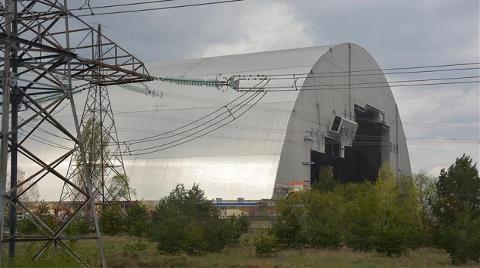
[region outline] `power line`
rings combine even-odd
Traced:
[[[159,110],[157,109],[137,110],[131,111],[120,111],[114,112],[115,115],[120,116],[126,116],[138,118],[145,118],[146,116],[156,118],[165,119],[168,121],[177,122],[182,121],[182,118],[178,117],[168,117],[159,115],[151,114],[145,115],[145,113],[159,112],[172,111],[179,111],[195,109],[212,108],[220,108],[224,106],[213,106],[191,107],[164,109]],[[445,124],[438,124],[415,122],[402,122],[403,125],[407,125],[412,127],[429,128],[436,129],[441,128],[445,128],[455,130],[472,130],[479,131],[480,127],[473,127]],[[266,131],[280,131],[285,132],[285,129],[260,128]],[[240,125],[234,125],[240,128],[244,127],[249,128],[259,129],[259,127],[255,127]],[[355,121],[370,122],[378,122],[374,120],[358,119]],[[281,109],[270,109],[264,107],[263,110],[277,112]],[[283,110],[283,112],[289,113],[289,110]],[[189,122],[193,121],[187,120],[183,121]],[[258,105],[255,107],[258,108]],[[264,103],[260,103],[263,105]]]
[[[214,118],[208,121],[203,124],[186,131],[177,134],[184,134],[188,132],[195,131],[190,135],[196,134],[204,130],[217,125],[229,118],[233,118],[233,121],[238,119],[239,117],[245,113],[241,112],[239,116],[236,112],[241,111],[242,107],[243,108],[251,103],[251,101],[255,99],[262,91],[256,91],[256,93],[249,97],[247,101],[248,102],[243,102],[230,110],[229,110],[228,114],[221,114],[226,116],[217,116]],[[130,142],[130,145],[138,144],[146,141],[144,140],[137,142]],[[219,120],[206,126],[206,128],[204,125],[209,123],[215,120],[215,119],[219,119]],[[159,137],[151,139],[147,140],[148,141],[152,141],[160,139],[158,138]],[[252,106],[247,109],[247,110],[251,110]],[[258,103],[258,100],[253,103],[255,104]],[[200,128],[200,129],[201,130],[197,131],[196,130]]]
[[[192,129],[190,130],[195,130],[201,128],[200,130],[190,133],[186,136],[176,140],[164,143],[160,145],[143,148],[135,150],[130,150],[128,147],[127,149],[130,155],[137,155],[148,154],[156,152],[177,146],[193,140],[197,139],[210,133],[236,120],[256,105],[266,94],[266,92],[263,92],[260,87],[260,90],[253,91],[255,93],[247,98],[248,102],[244,103],[245,100],[241,102],[241,106],[237,109],[238,105],[230,109],[227,108],[229,114],[225,117],[221,118],[220,120],[205,127],[201,126]],[[264,93],[257,100],[243,111],[241,109],[246,106],[250,104],[250,101],[255,99],[260,93]],[[265,81],[265,83],[261,85],[261,81],[254,86],[259,86],[263,87],[267,85],[269,81]],[[232,119],[222,124],[222,122],[229,118],[234,118]],[[220,118],[220,116],[216,116],[214,119]],[[236,114],[239,110],[241,114]],[[209,120],[210,123],[213,120]]]
[[[174,147],[178,146],[191,141],[195,140],[204,136],[223,127],[228,124],[236,120],[251,109],[253,107],[267,94],[264,92],[252,105],[242,112],[239,116],[213,128],[208,130],[207,131],[196,136],[192,136],[200,132],[200,131],[192,134],[192,135],[183,138],[176,141],[165,144],[158,146],[154,146],[131,151],[130,155],[136,155],[134,156],[150,154],[168,149]],[[165,145],[169,145],[166,148]],[[181,140],[184,141],[177,142]]]
[[[480,65],[480,62],[473,62],[471,63],[453,63],[437,65],[425,65],[409,66],[395,67],[372,69],[368,69],[336,71],[325,72],[323,71],[319,72],[299,73],[289,73],[267,74],[255,74],[235,75],[235,77],[247,77],[266,76],[270,77],[283,76],[290,76],[294,75],[298,77],[310,75],[329,75],[340,74],[347,75],[350,73],[355,73],[351,76],[363,76],[374,75],[393,74],[416,73],[434,72],[455,71],[478,70],[480,67],[477,66],[473,67],[451,68],[442,68],[445,67],[468,66],[473,65]],[[420,70],[401,72],[382,72],[385,71],[408,70],[417,69],[425,69],[427,68],[437,68],[430,70]],[[362,73],[364,72],[376,72],[376,74],[355,74],[356,73]],[[340,77],[338,76],[324,76],[327,77]]]
[[[133,6],[142,5],[146,5],[158,3],[173,2],[179,0],[153,0],[151,1],[145,1],[130,3],[116,4],[97,6],[89,6],[85,8],[83,7],[84,5],[78,8],[74,8],[69,10],[70,11],[82,10],[91,9],[91,10],[96,9],[101,9],[118,7]]]
[[[306,90],[304,91],[315,90],[348,90],[348,88],[318,88],[321,87],[335,87],[335,85],[330,85],[319,84],[315,85],[305,85],[301,86],[301,89],[296,89],[291,86],[278,86],[266,87],[265,90],[269,92],[284,92],[301,91]],[[370,89],[374,88],[397,87],[413,87],[441,85],[465,84],[475,84],[480,83],[480,80],[475,80],[473,81],[466,81],[448,82],[430,83],[414,84],[394,85],[374,86],[370,86],[352,87],[352,89]],[[251,91],[251,89],[245,89],[241,88],[237,91],[243,92],[247,91]]]
[[[196,7],[203,6],[207,6],[223,4],[239,2],[247,1],[245,0],[225,0],[223,1],[218,1],[206,2],[194,4],[189,4],[170,6],[148,8],[128,10],[112,11],[96,13],[85,14],[81,14],[75,15],[78,17],[97,16],[101,15],[105,15],[122,14],[129,13],[142,12],[160,10],[164,10],[181,8]],[[118,4],[114,7],[119,7],[127,5],[127,4],[121,5],[123,4]],[[104,6],[100,8],[108,8],[108,6]],[[91,8],[94,9],[94,7]]]
[[[326,84],[323,86],[345,86],[352,85],[350,86],[358,85],[362,85],[383,84],[398,84],[402,83],[423,82],[437,81],[452,80],[466,80],[470,79],[479,78],[479,74],[474,76],[458,76],[454,77],[434,78],[415,79],[403,80],[384,81],[374,82],[363,82],[353,83],[347,84],[349,83],[339,84]],[[291,80],[293,78],[288,78],[284,77],[286,78],[268,78],[271,80],[281,79],[283,80],[287,79]],[[258,80],[256,79],[250,79],[253,80]]]
[[[261,78],[268,78],[274,80],[302,79],[311,78],[331,78],[344,77],[349,76],[348,70],[347,72],[337,72],[341,75],[327,75],[331,72],[320,72],[300,73],[278,74],[253,74],[237,75],[233,75],[232,78],[236,78],[241,81],[244,80],[248,81],[251,80],[257,80]],[[416,71],[388,72],[382,72],[383,68],[376,71],[379,73],[353,74],[350,76],[354,77],[380,76],[392,74],[419,74],[424,73],[447,72],[467,71],[476,70],[480,70],[480,67],[471,67],[469,68],[459,68],[439,69]]]
[[[232,100],[226,104],[218,108],[214,111],[197,119],[190,122],[189,123],[168,131],[160,133],[156,135],[135,140],[125,141],[123,142],[135,143],[139,143],[161,139],[160,136],[170,134],[199,122],[209,117],[214,115],[219,112],[226,109],[228,111],[223,111],[221,114],[217,115],[213,118],[202,123],[204,124],[209,123],[223,115],[227,115],[227,117],[232,116],[234,117],[234,113],[231,111],[235,111],[236,108],[241,105],[246,101],[249,102],[253,96],[250,96],[245,99],[240,101],[240,103],[234,103],[239,100],[248,94],[248,92],[244,92],[244,93]],[[258,87],[263,81],[259,81],[253,88]],[[199,127],[195,127],[188,130],[179,133],[182,134],[193,129],[198,128]],[[234,104],[233,108],[228,106]],[[173,137],[171,135],[164,138]],[[176,133],[172,135],[178,134]],[[260,90],[261,92],[261,87]]]

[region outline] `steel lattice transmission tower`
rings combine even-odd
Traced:
[[[3,253],[3,245],[8,242],[10,256],[15,255],[15,242],[29,242],[42,243],[38,250],[31,257],[32,261],[37,260],[53,245],[87,267],[90,263],[67,244],[66,240],[91,239],[97,240],[102,267],[106,265],[96,211],[94,185],[90,166],[88,161],[86,144],[83,139],[74,99],[76,93],[96,86],[101,87],[148,81],[153,80],[142,62],[68,10],[67,0],[1,0],[0,5],[3,19],[0,23],[0,64],[3,70],[0,79],[2,94],[1,104],[2,108],[0,162],[0,253]],[[22,203],[21,199],[37,182],[58,180],[79,192],[76,209],[58,225],[54,227],[48,225],[42,218],[37,216],[28,204]],[[78,236],[73,237],[65,234],[65,230],[80,215],[89,215],[93,221],[95,229],[94,235]],[[80,183],[65,176],[59,167],[66,160],[77,154],[76,160],[85,168],[81,169],[83,179]],[[21,210],[39,230],[34,235],[18,233],[16,229],[16,210]],[[17,167],[19,159],[35,166],[37,170],[17,185]],[[51,136],[62,138],[64,146],[58,146],[53,150],[45,150],[45,144],[52,148],[53,144],[34,138],[39,131],[47,131]],[[69,105],[70,117],[66,119],[57,115],[62,103]],[[8,191],[6,186],[8,163],[11,170],[11,183]],[[10,216],[6,219],[7,205]],[[8,226],[8,236],[3,227]]]
[[[92,84],[88,91],[81,119],[81,130],[85,144],[85,148],[87,157],[87,164],[90,168],[90,172],[92,181],[92,197],[97,205],[108,206],[114,205],[121,207],[127,202],[131,202],[130,189],[126,175],[124,164],[108,90],[107,87],[96,84]],[[68,213],[64,214],[66,216],[73,212],[74,205],[79,203],[78,198],[82,196],[76,189],[65,183],[61,192],[59,208]],[[80,155],[78,151],[71,158],[67,174],[67,178],[71,181],[75,181],[80,184],[84,184],[83,181],[82,171],[87,167],[79,161]],[[103,53],[102,50],[101,25],[98,25],[97,34],[98,34],[96,54],[100,61]],[[103,79],[101,68],[97,68],[97,76],[99,80]]]

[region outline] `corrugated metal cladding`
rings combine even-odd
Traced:
[[[149,155],[139,156],[133,161],[127,161],[127,171],[137,192],[137,197],[147,200],[155,200],[166,195],[180,182],[188,186],[198,182],[209,198],[235,199],[240,198],[259,200],[272,198],[274,191],[295,181],[310,181],[314,164],[312,150],[322,155],[333,154],[330,150],[332,134],[328,129],[335,116],[355,121],[357,111],[365,111],[378,116],[377,120],[389,130],[382,137],[382,162],[389,162],[393,169],[401,173],[410,173],[410,163],[404,133],[393,96],[388,84],[377,84],[369,89],[368,83],[386,82],[384,75],[359,75],[358,70],[380,70],[372,56],[362,48],[353,44],[334,45],[188,60],[153,64],[148,68],[153,75],[160,76],[203,78],[214,79],[220,74],[227,77],[233,74],[310,74],[307,79],[300,79],[297,84],[300,92],[270,92],[255,106],[236,121],[194,141]],[[141,138],[157,132],[174,129],[216,110],[242,94],[230,89],[224,92],[213,88],[168,84],[157,82],[150,87],[164,92],[164,96],[156,106],[157,111],[150,113],[139,113],[135,118],[117,118],[118,125],[128,124],[129,129],[139,129],[129,133],[125,139]],[[271,81],[269,87],[291,87],[293,79]],[[350,84],[368,86],[332,89],[329,85],[349,85],[348,76],[344,74],[351,68]],[[114,108],[128,107],[131,103],[141,103],[132,97],[127,103],[120,104],[116,103]],[[368,139],[364,139],[362,145],[368,145]]]

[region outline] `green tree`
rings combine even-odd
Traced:
[[[443,224],[450,224],[455,222],[460,214],[464,211],[467,206],[471,208],[473,217],[480,217],[480,179],[476,163],[474,164],[471,157],[464,155],[461,157],[456,159],[455,163],[450,166],[448,170],[442,169],[438,181],[436,185],[437,189],[438,199],[434,207],[436,217]]]
[[[90,233],[90,224],[86,217],[83,217],[79,215],[69,224],[65,230],[65,234],[69,236],[84,235]]]
[[[35,213],[46,225],[52,229],[54,229],[56,225],[55,219],[53,215],[50,213],[50,209],[48,203],[44,201],[41,201],[38,205]]]
[[[433,210],[438,222],[436,229],[439,245],[445,249],[450,254],[453,264],[463,264],[470,260],[480,262],[480,179],[476,165],[469,156],[464,155],[456,159],[455,163],[450,166],[448,170],[442,169],[438,181],[436,185],[438,197]]]
[[[55,217],[50,213],[50,209],[48,203],[44,201],[42,201],[37,204],[37,206],[33,212],[36,218],[37,217],[51,229],[56,228],[56,224]],[[24,234],[35,234],[40,231],[37,226],[32,222],[36,221],[32,215],[26,214],[24,218],[18,222],[18,232]]]
[[[105,206],[102,208],[102,212],[100,216],[100,229],[104,234],[111,235],[118,235],[125,231],[125,217],[121,209],[116,204],[109,206]]]
[[[120,174],[116,175],[111,178],[110,185],[107,185],[110,198],[113,200],[131,199],[130,198],[131,195],[135,195],[135,191],[130,187],[129,179],[127,175],[125,174]]]
[[[436,179],[425,171],[422,170],[412,176],[416,189],[418,192],[418,200],[420,203],[422,210],[422,214],[424,222],[428,224],[432,221],[433,215],[433,209],[432,205],[436,202],[437,198]]]
[[[183,185],[177,185],[170,195],[160,200],[155,209],[152,219],[151,237],[157,242],[157,248],[162,251],[169,252],[174,252],[183,251],[192,254],[200,254],[204,252],[210,252],[222,250],[233,239],[238,239],[239,234],[236,230],[231,228],[231,219],[221,219],[218,211],[210,201],[206,200],[204,192],[196,185],[187,190]]]
[[[307,240],[305,231],[306,211],[303,198],[303,193],[295,193],[283,199],[278,201],[276,207],[278,215],[272,227],[272,232],[277,238],[279,244],[283,247],[291,247],[298,248],[302,247],[306,244]]]
[[[276,221],[272,227],[272,231],[278,239],[281,246],[298,248],[306,246],[333,249],[340,247],[342,243],[343,232],[342,217],[342,211],[343,209],[341,196],[333,192],[326,192],[315,189],[305,192],[297,193],[282,200],[277,203],[277,211],[279,214]]]
[[[83,163],[80,153],[76,155],[74,160],[77,167],[80,171],[76,178],[78,186],[79,185],[85,186],[84,172],[89,172],[93,179],[94,189],[102,189],[101,180],[102,174],[106,173],[106,162],[109,157],[109,151],[110,135],[107,129],[102,126],[100,121],[94,117],[90,117],[84,122],[81,134],[82,141],[84,146],[87,163]],[[124,174],[117,174],[109,180],[106,180],[105,190],[105,194],[109,200],[113,201],[115,200],[130,199],[129,178]],[[88,168],[88,170],[82,170]]]
[[[137,245],[136,249],[143,249],[142,243],[142,239],[146,234],[148,230],[149,226],[149,217],[148,212],[144,204],[137,202],[130,206],[127,210],[127,215],[125,220],[127,232],[130,236],[136,237],[138,238]]]
[[[454,223],[442,227],[439,237],[439,243],[450,255],[453,264],[457,265],[465,263],[470,260],[478,262],[480,261],[480,218],[473,217],[471,208],[467,206],[458,216]]]
[[[344,223],[346,227],[345,240],[346,245],[356,250],[375,250],[388,256],[402,254],[409,248],[417,246],[419,242],[418,238],[422,231],[421,212],[416,190],[412,180],[408,177],[396,178],[388,166],[383,166],[379,171],[378,179],[373,184],[366,182],[359,184],[349,184],[337,188],[336,192],[344,197],[345,203]]]
[[[314,184],[312,188],[317,189],[324,192],[329,191],[333,191],[335,187],[337,184],[336,180],[334,179],[333,168],[330,166],[326,166],[321,168],[319,172],[318,179]]]
[[[365,251],[374,249],[375,225],[378,218],[378,205],[374,188],[370,182],[367,181],[359,184],[350,183],[339,187],[335,190],[345,199],[343,220],[346,230],[344,236],[344,241],[347,246],[355,250]]]
[[[277,237],[273,236],[274,235],[263,234],[256,238],[254,242],[255,250],[256,255],[260,257],[269,257],[275,253],[278,247]]]
[[[333,192],[323,192],[312,190],[304,194],[304,204],[307,214],[305,224],[305,229],[308,245],[315,247],[334,249],[339,248],[342,243],[342,238],[344,230],[342,225],[343,205],[342,206],[343,201],[341,196]]]
[[[102,154],[104,155],[108,153],[108,146],[110,141],[108,132],[103,128],[100,122],[94,117],[90,117],[84,122],[81,137],[84,144],[87,162],[90,166],[94,167],[101,162]],[[81,166],[81,159],[79,154],[76,159],[77,166]]]
[[[375,233],[374,246],[377,251],[388,256],[395,255],[402,255],[408,248],[415,247],[419,242],[418,238],[421,231],[421,217],[420,206],[414,185],[411,177],[404,177],[396,178],[389,167],[384,166],[380,169],[378,177],[374,185],[377,198],[379,220],[375,225]]]

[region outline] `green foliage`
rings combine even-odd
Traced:
[[[81,135],[82,141],[83,141],[86,155],[86,159],[89,164],[93,165],[100,162],[102,154],[106,154],[108,151],[109,136],[106,130],[102,128],[100,121],[97,121],[98,119],[91,117],[84,123],[83,128]],[[79,154],[76,159],[76,161],[78,166],[82,166],[80,156]]]
[[[436,185],[436,179],[430,175],[425,171],[423,170],[413,175],[413,181],[418,192],[418,196],[420,204],[422,208],[423,213],[422,213],[425,221],[430,221],[433,216],[433,210],[432,205],[436,202],[437,198]]]
[[[216,239],[220,238],[219,244],[224,244],[234,246],[239,243],[239,239],[242,234],[247,232],[250,224],[246,217],[241,216],[239,217],[231,217],[223,219],[220,219],[218,228],[216,231],[216,235],[214,236]]]
[[[168,197],[161,199],[155,209],[152,220],[151,236],[157,243],[157,248],[162,251],[169,252],[176,252],[181,251],[193,254],[200,254],[204,252],[212,252],[222,250],[225,246],[233,241],[237,241],[242,232],[245,228],[243,220],[233,219],[221,219],[218,210],[205,198],[204,193],[197,184],[188,190],[182,185],[177,185]]]
[[[277,209],[278,215],[272,227],[272,231],[277,238],[280,245],[284,247],[290,247],[299,248],[304,246],[306,242],[305,230],[304,226],[305,222],[305,215],[306,211],[303,205],[302,194],[295,194],[277,202]]]
[[[102,212],[100,218],[100,229],[104,234],[111,235],[118,235],[125,231],[125,218],[121,211],[121,207],[116,205],[108,206],[103,207]]]
[[[279,214],[276,221],[272,227],[272,231],[276,236],[280,245],[284,247],[291,247],[298,248],[306,246],[334,249],[341,246],[343,230],[342,223],[342,199],[339,195],[332,192],[323,192],[319,190],[311,190],[310,192],[298,193],[278,202],[277,207]]]
[[[437,198],[436,181],[438,180],[424,171],[420,171],[412,176],[415,188],[417,192],[417,198],[419,203],[421,207],[422,223],[423,227],[422,236],[422,243],[425,245],[432,245],[434,242],[433,230],[436,221],[434,216],[433,207],[437,201],[438,197]]]
[[[41,220],[51,229],[56,228],[56,222],[54,216],[50,213],[48,204],[44,201],[42,201],[37,204],[37,207],[33,210],[33,214]],[[25,213],[25,217],[18,222],[17,229],[19,233],[24,234],[37,234],[39,231],[38,227],[33,223],[35,221],[33,216]]]
[[[437,184],[436,183],[437,189],[438,199],[434,207],[434,212],[439,222],[444,225],[453,224],[465,209],[466,205],[471,207],[471,212],[473,217],[480,217],[480,179],[477,167],[469,156],[464,155],[461,157],[456,159],[455,163],[450,166],[448,170],[442,169]]]
[[[278,219],[271,229],[283,247],[299,247],[303,246],[333,249],[346,245],[356,250],[374,250],[388,256],[403,254],[407,249],[417,246],[419,242],[416,238],[421,234],[421,211],[416,190],[411,178],[407,177],[396,179],[391,170],[383,166],[375,183],[365,182],[357,184],[348,184],[338,185],[331,191],[314,189],[288,197],[277,203]]]
[[[333,249],[339,248],[342,243],[343,228],[342,225],[342,211],[343,207],[341,205],[343,201],[340,195],[330,192],[323,192],[311,191],[304,194],[304,206],[307,212],[308,212],[306,221],[305,230],[308,244],[313,247]]]
[[[108,185],[108,190],[109,194],[113,200],[129,199],[130,195],[134,195],[135,193],[134,189],[128,186],[130,185],[128,176],[125,174],[117,174],[111,178],[110,185]]]
[[[470,260],[478,262],[480,261],[480,218],[474,218],[470,208],[466,208],[461,213],[453,224],[440,227],[441,229],[439,233],[440,241],[440,245],[450,254],[453,265],[463,264]]]
[[[107,129],[104,128],[98,118],[91,117],[84,122],[81,136],[84,147],[86,159],[86,163],[83,163],[83,160],[80,154],[75,155],[75,162],[80,171],[75,179],[79,185],[86,185],[83,176],[89,172],[94,177],[100,177],[105,170],[106,166],[102,162],[108,159],[109,150],[110,136]],[[118,174],[113,176],[106,187],[107,188],[105,192],[108,193],[109,199],[118,201],[118,200],[130,198],[129,179],[125,174]],[[91,170],[83,170],[87,168]],[[100,182],[93,182],[98,184]]]
[[[41,201],[38,205],[36,211],[35,210],[35,215],[45,223],[49,228],[54,229],[56,226],[56,224],[54,216],[50,213],[48,203],[44,201]]]
[[[329,191],[333,191],[337,183],[334,178],[333,169],[331,166],[326,166],[321,168],[319,173],[317,182],[312,186],[312,188],[325,192]]]
[[[69,236],[82,235],[84,235],[90,233],[90,226],[89,222],[85,217],[77,216],[67,227],[65,230],[65,234]]]
[[[35,224],[31,220],[29,215],[25,215],[22,219],[17,222],[17,231],[21,234],[34,234],[37,230],[37,228]]]
[[[416,238],[421,232],[421,218],[420,207],[413,182],[407,177],[397,179],[389,168],[384,166],[380,169],[378,178],[374,184],[366,184],[366,189],[362,189],[359,196],[353,200],[354,213],[345,215],[353,217],[353,225],[349,225],[348,232],[351,239],[355,243],[348,245],[353,248],[363,250],[374,249],[378,252],[389,256],[402,254],[409,248],[417,246],[419,242]]]
[[[469,156],[464,155],[456,159],[455,163],[450,166],[447,171],[443,169],[436,185],[438,197],[432,208],[437,220],[436,232],[439,239],[438,244],[449,253],[453,264],[463,264],[470,260],[480,262],[480,180],[477,167]]]
[[[269,257],[273,255],[278,249],[278,242],[275,236],[271,235],[269,235],[263,234],[265,235],[261,235],[255,239],[254,243],[255,251],[256,255],[260,257]]]
[[[140,251],[146,248],[142,243],[142,237],[145,236],[148,231],[150,225],[150,221],[147,209],[143,204],[139,203],[135,203],[127,209],[127,215],[125,221],[127,233],[131,236],[139,238],[136,246],[130,246],[130,248],[136,250]]]
[[[360,250],[365,251],[374,249],[375,225],[378,212],[378,207],[376,201],[374,188],[368,181],[361,184],[350,184],[344,185],[336,190],[343,196],[345,201],[344,206],[344,223],[346,227],[344,241],[346,245],[355,250]]]

